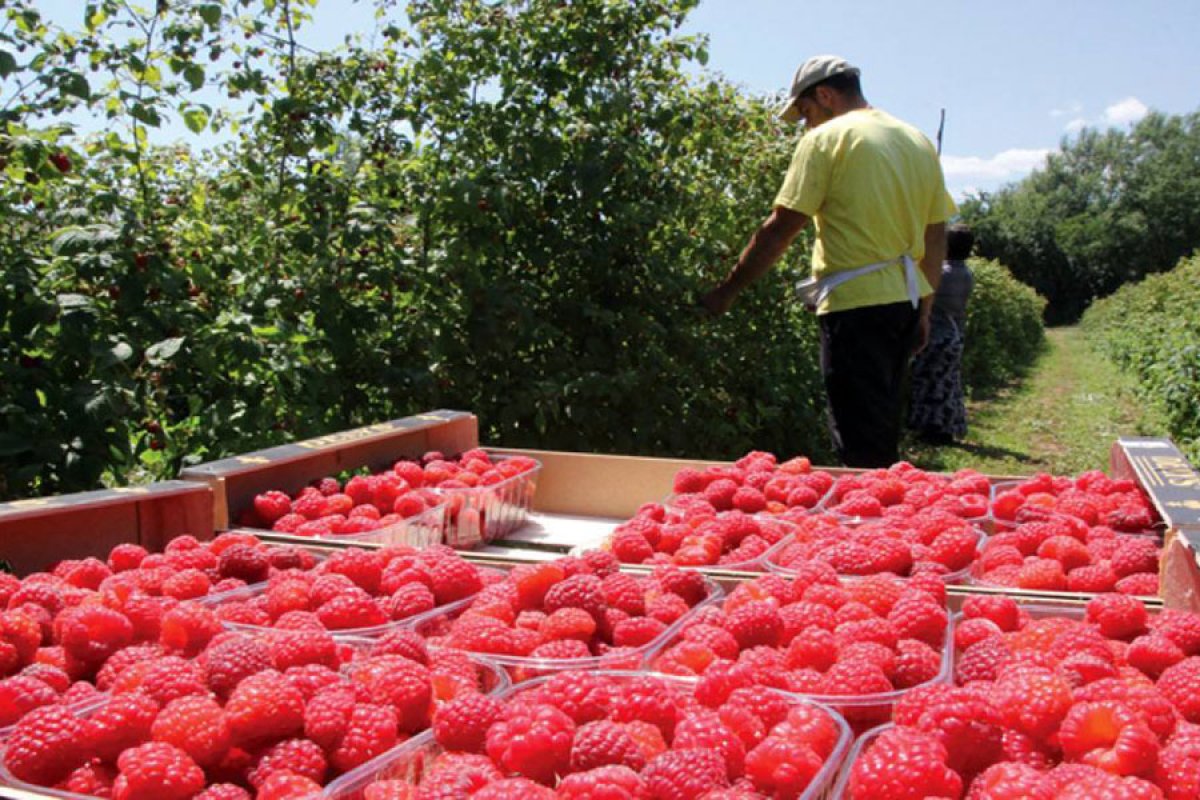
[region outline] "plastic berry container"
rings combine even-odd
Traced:
[[[341,776],[326,786],[322,796],[323,800],[360,800],[371,785],[381,781],[400,781],[415,786],[420,784],[429,766],[445,751],[436,741],[432,731],[426,731],[388,752]],[[833,785],[838,776],[851,745],[852,735],[850,728],[836,711],[805,698],[779,693],[791,707],[806,705],[826,714],[838,729],[839,735],[833,750],[805,790],[795,800],[834,800]],[[696,681],[676,677],[644,672],[601,670],[595,674],[620,682],[648,678],[663,681],[663,691],[692,692]],[[548,678],[543,676],[516,684],[497,695],[501,699],[510,698],[542,685]],[[762,794],[764,800],[770,795]]]
[[[530,468],[492,485],[448,489],[434,488],[433,491],[446,499],[446,512],[442,529],[444,543],[459,549],[469,549],[505,537],[526,523],[528,518],[542,466],[536,459],[521,457],[533,463]],[[513,460],[512,456],[490,455],[495,464]]]
[[[0,749],[0,786],[10,787],[26,793],[32,797],[53,797],[68,800],[95,800],[93,796],[68,791],[52,787],[31,784],[16,777],[10,772],[2,749]],[[467,654],[476,667],[478,685],[481,692],[490,695],[504,695],[510,691],[511,684],[505,671],[487,659]],[[338,640],[340,660],[344,666],[359,658],[370,656],[376,642],[371,639],[350,637]],[[94,701],[68,709],[78,718],[86,719],[104,709],[114,696],[109,693],[105,693]],[[13,725],[0,732],[0,747],[10,737]],[[341,778],[332,778],[326,786],[326,792],[331,783]],[[349,776],[358,770],[350,770],[342,777]],[[417,740],[426,734],[418,734]]]
[[[330,533],[312,536],[303,536],[264,529],[252,528],[238,529],[259,535],[269,535],[272,541],[302,545],[311,544],[315,541],[327,541],[353,545],[392,546],[406,546],[421,549],[441,543],[447,518],[448,504],[444,502],[427,508],[421,512],[398,522],[368,531],[343,534]]]
[[[865,751],[885,732],[896,726],[889,722],[862,732],[854,742],[848,753],[836,779],[832,792],[828,797],[843,800],[870,800],[870,798],[857,798],[849,794],[849,785],[854,764]]]
[[[720,600],[725,595],[720,586],[709,577],[704,576],[707,596],[650,641],[637,647],[625,648],[613,653],[574,658],[545,658],[529,656],[517,656],[475,651],[466,651],[504,667],[515,683],[570,670],[641,670],[665,642],[670,640],[698,610]],[[425,639],[436,639],[449,633],[454,622],[468,609],[474,598],[469,598],[439,609],[428,612],[399,623],[414,630]]]
[[[787,559],[788,548],[796,542],[798,534],[793,534],[779,542],[763,555],[761,562],[766,571],[786,577],[795,577],[796,571]],[[969,564],[961,569],[943,573],[939,575],[943,582],[949,584],[959,584],[969,582],[973,564]],[[848,529],[857,528],[864,524],[877,523],[880,519],[872,518],[856,522],[826,514],[822,517],[827,520],[833,520],[839,528]],[[976,537],[976,558],[987,540],[987,534],[983,528],[973,524]],[[848,580],[853,580],[864,576],[852,574],[839,573],[839,577]],[[819,518],[814,515],[813,520]]]

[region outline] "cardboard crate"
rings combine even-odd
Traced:
[[[168,481],[149,485],[14,501],[0,505],[0,558],[8,563],[19,576],[40,571],[63,559],[81,559],[91,555],[104,560],[112,548],[121,543],[137,543],[151,551],[161,551],[169,539],[188,533],[201,540],[213,537],[213,493],[206,485],[183,481]]]
[[[1167,606],[1200,612],[1200,474],[1169,439],[1132,437],[1118,439],[1111,450],[1111,467],[1115,476],[1135,479],[1148,494],[1167,526],[1160,568],[1160,593]]]
[[[293,494],[316,479],[363,467],[377,471],[389,468],[401,457],[418,457],[432,449],[454,454],[478,445],[478,421],[473,414],[460,411],[439,410],[206,463],[183,469],[180,480],[201,482],[209,486],[213,492],[214,519],[217,529],[224,530],[235,526],[238,513],[252,506],[254,495],[273,489]]]

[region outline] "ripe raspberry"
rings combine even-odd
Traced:
[[[727,659],[736,659],[740,649],[737,641],[729,631],[715,625],[701,624],[692,624],[682,630],[682,637],[684,641],[697,643],[709,648],[716,657]]]
[[[371,655],[398,655],[420,664],[429,665],[429,654],[424,638],[415,631],[403,628],[396,628],[376,639],[371,651]]]
[[[505,717],[490,727],[486,737],[486,748],[488,756],[505,770],[550,785],[556,775],[568,772],[575,729],[575,724],[569,716],[553,706],[531,704],[525,706],[511,707]]]
[[[1174,609],[1164,609],[1150,620],[1150,627],[1152,632],[1162,635],[1171,640],[1184,651],[1185,655],[1200,655],[1200,614]]]
[[[359,588],[337,596],[317,608],[317,617],[328,630],[344,630],[373,627],[385,624],[389,621],[389,617],[374,598]]]
[[[609,543],[612,554],[622,563],[640,564],[651,558],[654,554],[654,549],[646,538],[641,532],[634,530],[618,530],[612,536]]]
[[[573,771],[581,772],[607,765],[623,765],[639,772],[646,765],[646,759],[638,745],[624,726],[605,720],[588,723],[576,729],[570,755],[570,766]]]
[[[696,571],[684,570],[674,566],[661,566],[654,569],[651,575],[651,579],[660,586],[663,591],[678,595],[684,599],[690,607],[696,606],[708,597],[708,587],[703,576]]]
[[[608,715],[614,699],[614,687],[607,678],[592,673],[572,670],[555,674],[536,690],[536,698],[538,702],[556,707],[572,718],[577,725],[602,719]]]
[[[772,797],[799,797],[805,792],[823,765],[823,759],[803,740],[776,735],[768,736],[745,756],[745,772],[757,791]]]
[[[675,750],[697,750],[712,751],[719,754],[725,767],[727,778],[732,782],[744,773],[747,755],[745,746],[735,732],[724,724],[716,713],[691,715],[677,724],[672,745]]]
[[[245,679],[234,689],[224,709],[234,742],[237,746],[249,748],[267,742],[298,735],[304,727],[304,698],[300,691],[287,683],[277,671],[265,670]]]
[[[388,705],[395,709],[398,717],[400,731],[410,733],[421,730],[428,726],[432,694],[429,669],[422,665],[399,656],[372,656],[353,663],[347,669],[346,673],[358,694],[360,701]]]
[[[610,698],[610,717],[612,721],[621,723],[644,722],[655,725],[665,739],[669,739],[673,733],[677,718],[678,711],[673,695],[660,681],[650,677],[637,677],[612,688]],[[636,732],[631,729],[631,734],[637,736]]]
[[[1035,668],[1023,672],[1008,672],[995,684],[993,697],[996,705],[1001,710],[1006,724],[1032,737],[1043,740],[1055,731],[1072,706],[1070,686],[1063,677]]]
[[[1117,576],[1106,561],[1092,565],[1079,567],[1070,571],[1067,575],[1067,589],[1074,592],[1093,593],[1110,592],[1114,590],[1118,581]]]
[[[162,706],[176,698],[196,694],[204,694],[208,692],[199,664],[174,656],[164,656],[145,663],[140,675],[140,682],[135,682],[128,686],[124,685],[126,673],[119,677],[113,687],[113,692],[131,691],[140,688]],[[141,662],[134,667],[142,667]],[[131,668],[127,673],[135,672]]]
[[[559,796],[554,790],[538,784],[526,778],[506,778],[489,784],[471,795],[472,800],[555,800]]]
[[[1157,573],[1159,568],[1159,547],[1156,542],[1148,538],[1136,537],[1126,537],[1118,541],[1117,546],[1110,559],[1113,571],[1121,578],[1138,573]]]
[[[335,670],[340,665],[336,641],[328,631],[317,629],[307,628],[296,630],[275,629],[271,631],[266,640],[267,645],[274,668],[278,671],[284,671],[295,667],[318,664]]]
[[[200,660],[208,687],[220,698],[226,698],[241,680],[263,670],[273,668],[274,664],[270,651],[259,641],[249,636],[241,635],[234,635],[226,638],[215,639],[203,653]]]
[[[59,699],[59,693],[45,683],[31,676],[21,675],[0,680],[0,727],[14,724],[27,713],[36,708],[56,703]]]
[[[86,604],[64,610],[55,620],[54,627],[58,642],[70,656],[89,665],[98,666],[111,655],[132,642],[134,633],[133,626],[127,617],[115,610],[96,604]]]
[[[254,511],[262,521],[268,526],[291,511],[291,498],[283,492],[273,490],[255,496],[253,500]]]
[[[305,739],[287,739],[273,745],[262,752],[255,765],[247,775],[250,785],[259,789],[271,775],[280,771],[289,771],[297,775],[305,777],[319,784],[323,781],[327,770],[327,761],[322,749],[312,741]]]
[[[436,741],[446,750],[479,753],[484,752],[487,730],[501,715],[504,706],[493,697],[474,692],[464,694],[438,707],[433,716],[433,731]]]
[[[1189,798],[1200,797],[1200,740],[1176,737],[1159,753],[1159,761],[1153,776],[1156,783],[1163,790],[1166,800],[1185,800]]]
[[[1200,683],[1200,656],[1191,656],[1165,669],[1156,683],[1157,688],[1167,699],[1173,703],[1183,718],[1192,723],[1200,723],[1200,692],[1196,691]]]
[[[647,765],[642,774],[648,793],[657,800],[690,800],[704,796],[708,791],[728,787],[727,771],[724,760],[717,751],[706,749],[670,750],[657,757]]]
[[[270,564],[268,556],[263,552],[251,545],[240,544],[229,547],[221,552],[218,558],[217,571],[220,578],[238,578],[249,584],[259,583],[266,580],[269,574]]]
[[[725,627],[734,637],[742,650],[761,645],[772,647],[778,644],[783,628],[783,623],[777,608],[772,602],[750,601],[728,612]]]
[[[1129,575],[1117,581],[1115,585],[1116,591],[1129,595],[1154,597],[1158,595],[1160,583],[1158,573],[1143,572]]]
[[[1104,594],[1094,598],[1087,604],[1087,621],[1097,626],[1101,634],[1111,639],[1130,639],[1142,633],[1146,627],[1148,617],[1144,604],[1130,596],[1118,594]]]
[[[622,621],[613,627],[613,644],[618,647],[641,647],[650,643],[667,629],[666,625],[660,621],[651,617],[635,617]]]
[[[948,616],[943,608],[931,598],[925,595],[917,595],[901,599],[893,608],[887,617],[901,639],[915,639],[935,647],[940,647],[945,640],[948,623]]]
[[[559,800],[604,800],[622,798],[641,798],[646,796],[645,782],[638,773],[624,766],[610,765],[583,772],[577,772],[564,777],[557,788]]]
[[[898,642],[895,662],[890,674],[893,685],[898,689],[912,688],[934,680],[941,674],[943,654],[921,641],[905,639]]]
[[[1017,575],[1017,586],[1022,589],[1035,590],[1064,591],[1067,587],[1066,576],[1060,563],[1054,560],[1033,557],[1026,560]]]
[[[321,791],[321,786],[310,779],[287,770],[279,770],[272,773],[259,788],[256,794],[256,800],[301,800],[318,795]]]
[[[940,741],[930,734],[911,728],[898,727],[886,730],[872,743],[852,765],[847,796],[856,800],[906,800],[910,798],[939,797],[959,797],[963,791],[962,779],[946,765],[946,752]]]
[[[1153,679],[1157,679],[1167,668],[1185,659],[1185,653],[1172,641],[1165,636],[1152,633],[1134,638],[1125,654],[1129,665],[1141,671]]]
[[[204,789],[206,781],[203,770],[184,752],[169,744],[161,742],[151,742],[123,751],[117,762],[119,773],[113,784],[113,800],[187,800]]]
[[[60,787],[75,794],[93,797],[111,797],[113,783],[117,774],[115,769],[96,760],[92,760],[72,772]]]
[[[201,767],[210,767],[220,762],[233,743],[224,713],[215,700],[204,696],[189,696],[172,701],[155,717],[151,731],[153,740],[166,742],[173,745],[189,755]]]
[[[244,789],[234,784],[228,783],[216,783],[210,785],[202,792],[194,797],[193,800],[252,800],[250,794]]]
[[[439,606],[469,597],[477,593],[483,587],[477,567],[455,555],[451,555],[435,560],[429,567],[432,583],[432,591]]]
[[[969,797],[981,800],[1054,800],[1056,794],[1052,784],[1045,773],[1028,764],[1017,762],[1003,762],[988,767],[972,782]]]
[[[742,486],[735,491],[731,499],[731,504],[733,508],[747,514],[753,514],[766,509],[766,498],[760,490],[746,486]]]
[[[112,697],[108,702],[82,721],[83,735],[89,743],[94,753],[104,761],[113,761],[125,749],[139,744],[150,738],[153,723],[159,711],[158,703],[142,692],[134,692]]]
[[[211,608],[192,601],[183,602],[166,612],[161,621],[159,640],[163,647],[187,657],[195,656],[206,646],[211,639],[224,629],[220,620]]]
[[[107,562],[109,567],[114,573],[118,573],[136,569],[148,554],[147,550],[139,545],[130,543],[116,545],[110,552]]]
[[[1058,732],[1058,738],[1067,759],[1087,763],[1117,775],[1135,775],[1148,773],[1157,763],[1159,741],[1137,712],[1123,704],[1111,702],[1084,702],[1073,706],[1062,722]]]

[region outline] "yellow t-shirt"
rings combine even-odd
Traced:
[[[837,271],[853,269],[909,254],[918,263],[924,252],[924,229],[928,225],[947,221],[958,210],[947,191],[936,150],[922,132],[878,109],[868,108],[845,113],[803,134],[774,204],[805,214],[815,221],[816,240],[812,255],[813,276],[819,279]],[[897,264],[838,285],[817,310],[818,314],[904,301],[908,298],[903,265]],[[918,280],[922,297],[933,291],[918,267]]]

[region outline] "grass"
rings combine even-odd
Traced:
[[[1047,346],[1030,372],[1022,381],[988,398],[968,402],[968,434],[963,442],[943,448],[909,440],[904,451],[913,463],[927,469],[949,471],[970,467],[989,474],[1028,474],[1039,471],[1071,475],[1090,469],[1108,469],[1110,445],[1121,435],[1166,435],[1166,424],[1161,417],[1136,399],[1132,380],[1121,373],[1110,361],[1089,347],[1079,327],[1061,327],[1047,330]]]

